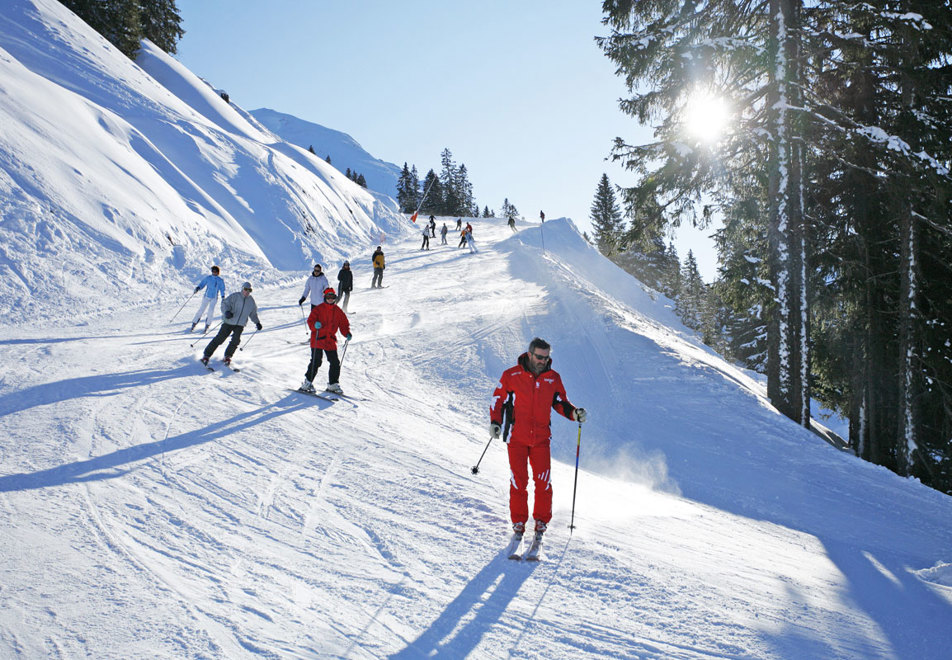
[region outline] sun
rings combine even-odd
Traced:
[[[705,144],[714,144],[723,136],[729,124],[731,112],[727,101],[723,98],[707,92],[695,92],[688,100],[685,106],[683,127],[686,134]]]

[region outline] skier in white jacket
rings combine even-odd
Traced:
[[[327,278],[323,273],[321,264],[315,264],[311,275],[307,278],[303,292],[298,304],[301,306],[307,299],[310,294],[312,309],[323,302],[323,293],[325,289],[330,288],[329,282]]]

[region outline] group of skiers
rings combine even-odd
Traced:
[[[345,261],[337,276],[338,290],[332,288],[320,264],[315,264],[311,273],[305,282],[304,290],[298,302],[300,307],[310,298],[311,312],[305,321],[310,333],[311,355],[301,390],[310,393],[316,392],[312,382],[326,355],[329,366],[329,379],[326,391],[343,394],[339,384],[340,360],[337,354],[337,333],[342,334],[349,341],[352,336],[346,312],[353,286],[353,276],[349,261]],[[257,305],[252,295],[252,284],[245,281],[240,290],[226,297],[219,266],[213,265],[210,273],[196,285],[193,295],[204,288],[206,292],[189,328],[191,333],[204,315],[206,319],[204,333],[208,332],[215,316],[215,303],[221,295],[222,322],[220,330],[204,349],[200,361],[207,367],[210,359],[219,346],[232,337],[225,350],[223,363],[230,367],[233,356],[239,346],[244,328],[249,320],[254,321],[257,331],[263,328],[257,313]],[[382,249],[379,245],[372,256],[374,271],[372,287],[381,289],[385,258]]]
[[[473,229],[471,224],[467,222],[465,228],[462,227],[462,220],[461,218],[457,220],[456,230],[460,232],[460,240],[457,248],[468,246],[471,253],[477,253],[478,251],[473,235]],[[436,224],[435,217],[431,215],[428,223],[423,225],[422,236],[421,251],[430,250],[430,238],[435,238],[436,234]],[[441,245],[447,245],[447,235],[449,230],[447,224],[444,222],[440,231],[441,237]],[[510,227],[515,231],[514,222],[510,217],[509,222]]]
[[[530,471],[534,487],[533,519],[535,536],[527,557],[535,558],[552,515],[551,456],[551,410],[581,425],[587,418],[585,409],[573,405],[568,399],[559,373],[552,369],[551,344],[538,337],[531,341],[526,352],[519,357],[516,365],[503,372],[493,393],[489,414],[489,430],[491,438],[501,438],[506,443],[510,469],[509,507],[513,533],[511,548],[519,547],[529,519],[528,490]],[[345,261],[338,275],[338,287],[342,297],[330,286],[321,264],[315,264],[298,302],[300,307],[310,298],[311,310],[305,321],[310,333],[310,358],[300,392],[316,393],[313,382],[326,356],[329,367],[327,392],[343,394],[339,382],[341,365],[336,334],[341,333],[349,343],[352,335],[346,308],[354,283],[349,261]],[[221,295],[222,327],[204,350],[201,362],[207,366],[212,353],[231,335],[231,340],[225,350],[224,363],[229,364],[239,344],[244,327],[250,319],[258,330],[262,329],[250,282],[244,282],[240,290],[226,297],[219,267],[213,266],[210,273],[197,284],[195,293],[204,288],[206,293],[189,329],[190,333],[207,310],[206,333],[214,317],[214,302]],[[374,271],[372,288],[381,288],[385,260],[382,248],[378,246],[372,257]],[[472,227],[467,222],[459,247],[471,240]],[[435,230],[433,216],[427,230]],[[445,244],[446,226],[444,222],[443,232]]]

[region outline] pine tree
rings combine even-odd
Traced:
[[[509,202],[508,198],[505,198],[503,204],[501,208],[501,217],[508,218],[510,217],[515,218],[519,218],[519,213],[517,209],[514,205]]]
[[[686,326],[693,329],[698,330],[702,328],[702,323],[705,306],[706,287],[699,273],[693,251],[689,250],[681,270],[681,286],[677,297],[675,309]]]
[[[420,206],[421,213],[428,215],[442,215],[442,210],[444,207],[444,195],[441,182],[435,172],[431,169],[424,178],[422,185],[423,196]]]
[[[397,184],[397,200],[402,212],[407,213],[412,213],[416,211],[419,203],[420,194],[416,177],[405,162]]]
[[[777,306],[768,309],[772,350],[768,363],[771,401],[791,418],[805,424],[803,401],[808,388],[804,378],[807,338],[803,323],[807,314],[802,278],[804,242],[799,201],[803,195],[800,184],[799,117],[792,112],[797,100],[798,0],[773,0],[757,4],[724,2],[688,3],[672,0],[639,3],[628,0],[607,0],[603,5],[606,23],[615,29],[611,36],[597,40],[607,55],[617,65],[635,94],[621,103],[622,109],[644,123],[657,118],[654,142],[644,145],[629,145],[617,139],[613,156],[636,174],[636,185],[623,191],[626,213],[638,213],[662,230],[688,220],[703,228],[713,213],[711,206],[700,201],[712,195],[718,208],[744,189],[737,186],[754,177],[774,188],[775,194],[767,197],[774,229],[770,276],[784,289]],[[686,131],[690,99],[711,96],[734,100],[731,130],[711,144]],[[644,209],[658,209],[657,218],[646,215]]]
[[[177,41],[185,34],[181,26],[181,19],[174,0],[64,0],[62,4],[71,10],[130,58],[134,59],[139,50],[141,39],[146,38],[168,53],[173,54],[177,51]]]
[[[610,258],[620,251],[624,226],[624,222],[616,200],[615,194],[607,175],[603,173],[597,187],[590,213],[596,245],[600,252]]]
[[[143,35],[168,54],[175,54],[177,50],[177,43],[184,34],[181,24],[182,20],[174,0],[138,0],[140,11],[140,19],[141,31]]]

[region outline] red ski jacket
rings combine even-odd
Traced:
[[[568,400],[560,375],[551,368],[551,358],[540,375],[536,376],[528,369],[528,356],[525,352],[518,360],[518,364],[503,373],[493,395],[493,401],[490,412],[491,421],[501,425],[505,423],[513,425],[509,442],[531,446],[548,443],[551,437],[551,409],[555,410],[570,420],[575,408]],[[508,420],[503,419],[504,408],[508,411]]]
[[[337,335],[338,329],[343,336],[350,334],[349,320],[344,312],[338,306],[323,302],[311,310],[307,320],[307,325],[311,332],[310,347],[328,350],[337,350]],[[322,326],[315,331],[314,321],[319,321]]]

